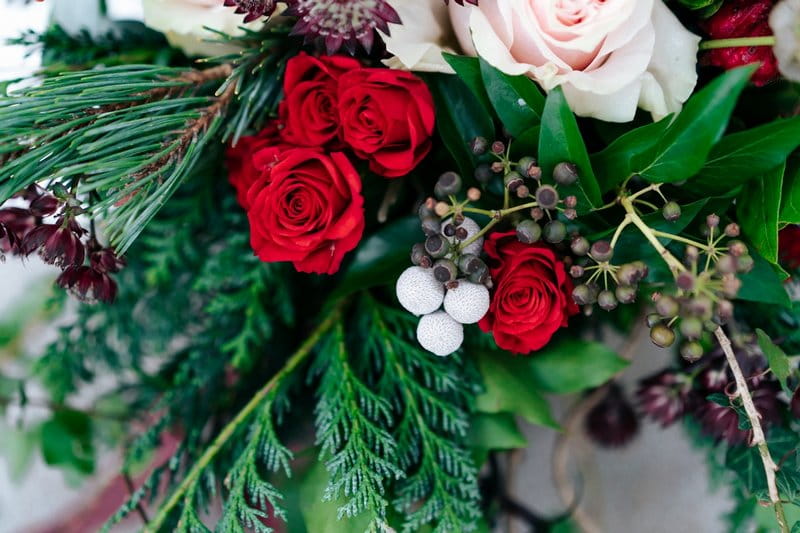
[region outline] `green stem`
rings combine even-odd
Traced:
[[[632,202],[638,194],[626,198],[622,198],[620,202],[627,214],[626,216],[640,231],[662,258],[667,263],[674,275],[686,270],[683,264],[662,245],[653,231],[641,218],[635,210]]]
[[[707,252],[710,248],[706,245],[681,236],[668,233],[656,230],[652,230],[652,233],[658,237],[664,238],[677,241],[689,245],[693,246],[699,249]]]
[[[341,317],[342,308],[347,300],[341,300],[325,319],[312,332],[306,340],[288,360],[284,366],[265,384],[222,430],[193,466],[181,483],[170,496],[166,503],[161,506],[158,513],[150,523],[143,529],[143,533],[157,533],[165,523],[173,509],[178,505],[184,495],[198,480],[204,470],[214,459],[221,450],[234,435],[238,429],[262,403],[267,396],[310,355],[324,334],[335,325]]]
[[[723,39],[709,40],[701,42],[699,46],[700,50],[707,50],[725,48],[763,46],[774,46],[776,43],[776,38],[773,36],[759,36],[755,37],[747,37]]]
[[[482,237],[492,229],[495,225],[499,223],[500,218],[493,218],[486,226],[477,233],[459,245],[462,250],[477,240]]]

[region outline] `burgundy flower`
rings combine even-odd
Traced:
[[[90,255],[90,266],[95,270],[105,273],[115,273],[120,271],[125,265],[125,261],[117,256],[110,248],[101,248],[95,244]]]
[[[750,441],[752,431],[739,429],[739,415],[733,407],[725,406],[707,400],[700,405],[696,413],[704,433],[718,440],[724,440],[730,444],[742,444]],[[780,419],[780,408],[777,398],[778,390],[774,383],[765,383],[751,391],[755,407],[761,417],[761,424],[766,427],[775,423]]]
[[[263,17],[268,17],[273,14],[277,6],[277,0],[224,0],[224,6],[236,7],[235,13],[240,14],[246,14],[243,20],[244,23],[248,23]]]
[[[0,234],[0,252],[6,252],[19,253],[22,238],[34,227],[36,221],[34,216],[26,209],[15,207],[0,209],[0,226],[3,230]]]
[[[46,217],[55,214],[62,203],[57,198],[47,193],[42,193],[30,202],[29,209],[31,214],[36,217]]]
[[[53,224],[42,224],[29,232],[22,241],[21,250],[24,255],[28,255],[38,250],[40,257],[47,263],[64,268],[71,266],[79,266],[83,264],[86,253],[85,245],[81,240],[84,231],[74,219],[62,219]]]
[[[376,29],[388,35],[390,31],[388,23],[400,24],[401,20],[394,8],[385,0],[293,0],[284,14],[288,16],[295,16],[299,19],[293,29],[291,34],[304,36],[307,42],[316,42],[324,45],[329,56],[344,47],[352,54],[359,43],[369,53],[374,42]]]
[[[660,423],[662,427],[666,427],[674,423],[686,413],[691,399],[691,384],[687,376],[671,370],[666,370],[642,380],[637,393],[640,406],[647,416]]]
[[[639,425],[638,419],[635,411],[618,385],[614,384],[610,388],[604,399],[593,408],[588,414],[585,422],[588,435],[599,445],[607,447],[620,447],[626,445],[634,438],[638,431]]]
[[[100,301],[111,303],[115,299],[117,292],[117,285],[107,272],[101,271],[90,266],[70,266],[65,269],[57,279],[56,283],[67,290],[81,300],[88,303],[94,303]]]
[[[711,39],[723,39],[745,37],[768,36],[773,34],[767,21],[775,0],[728,0],[715,15],[706,22],[706,31]],[[709,64],[729,70],[736,67],[753,63],[762,63],[751,79],[755,85],[761,86],[778,78],[779,74],[777,62],[771,47],[767,46],[756,47],[732,47],[709,50],[705,59]]]

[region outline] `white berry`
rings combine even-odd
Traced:
[[[464,338],[463,325],[457,322],[444,311],[438,311],[433,313],[426,315],[421,318],[417,328],[417,338],[421,346],[430,352],[438,356],[445,356],[454,352],[460,348]]]
[[[401,305],[408,311],[417,316],[427,314],[437,310],[441,306],[444,296],[444,289],[443,284],[435,279],[432,269],[413,266],[405,270],[398,279],[396,285],[396,294]]]
[[[468,217],[465,217],[461,225],[457,227],[464,228],[467,232],[467,240],[472,238],[475,235],[480,232],[481,229],[477,222]],[[462,253],[476,255],[480,255],[482,250],[484,239],[480,237],[462,249]],[[451,244],[455,244],[457,239],[453,236],[447,237],[450,243]],[[442,225],[442,228],[449,224],[452,224],[452,218],[448,218]]]
[[[457,287],[448,290],[444,299],[444,309],[453,319],[462,324],[472,324],[477,322],[484,317],[490,306],[490,298],[489,291],[484,285],[470,282],[465,280],[459,280]]]

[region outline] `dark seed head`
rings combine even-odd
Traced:
[[[596,300],[596,294],[589,286],[585,284],[581,284],[574,287],[572,294],[574,302],[578,305],[589,305],[593,304]]]
[[[568,162],[561,162],[556,165],[553,171],[553,180],[560,185],[568,186],[574,184],[578,178],[578,170],[575,164]]]
[[[754,261],[751,255],[742,255],[737,258],[737,271],[740,273],[745,273],[749,272],[753,269],[754,265]]]
[[[424,268],[428,268],[432,265],[432,261],[430,257],[426,251],[424,243],[417,243],[413,245],[411,252],[411,261],[414,265],[421,266]]]
[[[487,267],[485,264],[478,256],[471,254],[463,254],[459,259],[458,267],[465,275],[469,275]]]
[[[521,243],[530,244],[537,242],[542,236],[542,230],[540,225],[534,221],[529,219],[527,219],[520,222],[517,226],[516,231],[517,238]]]
[[[454,262],[447,259],[438,259],[433,266],[433,273],[436,280],[442,283],[446,283],[457,278],[458,270]]]
[[[461,241],[467,240],[469,236],[469,233],[467,229],[462,226],[460,226],[456,228],[455,233],[455,238]]]
[[[429,236],[439,234],[441,230],[441,223],[439,218],[434,216],[428,216],[422,219],[421,224],[422,229],[426,236]]]
[[[449,171],[442,174],[437,181],[434,190],[436,197],[441,199],[445,199],[452,195],[456,195],[460,192],[462,185],[462,179],[458,174],[452,171]]]
[[[440,235],[432,235],[427,238],[425,242],[425,250],[432,258],[440,258],[445,256],[450,251],[450,244],[445,238]]]
[[[549,222],[545,225],[543,234],[546,241],[555,244],[562,242],[566,238],[567,232],[566,226],[561,222],[557,220],[554,220]]]
[[[696,280],[695,276],[688,272],[682,272],[677,275],[676,281],[676,285],[681,289],[687,291],[691,291],[695,288],[696,284]]]
[[[534,157],[524,157],[519,160],[517,167],[519,172],[524,176],[531,177],[535,177],[530,175],[530,169],[536,167],[537,163]]]
[[[506,148],[504,143],[501,141],[494,141],[491,146],[491,149],[494,154],[501,155],[504,153]]]
[[[559,204],[559,195],[555,188],[549,185],[542,185],[537,189],[535,194],[537,203],[544,209],[553,209]]]
[[[600,262],[607,262],[611,260],[613,256],[613,249],[608,241],[602,240],[596,242],[592,244],[589,254],[595,261]]]

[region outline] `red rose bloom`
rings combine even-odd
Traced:
[[[339,129],[339,122],[337,101],[338,81],[341,75],[348,71],[361,68],[361,64],[353,58],[342,56],[325,56],[318,58],[302,53],[290,59],[287,63],[284,81],[284,98],[279,107],[279,116],[284,127],[280,134],[285,142],[298,146],[324,146],[336,139]]]
[[[342,139],[360,158],[370,160],[370,170],[384,177],[398,177],[406,174],[416,167],[431,149],[435,117],[432,95],[424,82],[419,78],[408,72],[386,69],[358,69],[343,75],[339,81],[339,106]]]
[[[766,36],[773,35],[767,19],[774,4],[774,0],[729,0],[705,23],[708,35],[713,39]],[[762,63],[751,79],[755,85],[762,86],[779,77],[777,60],[770,46],[759,46],[755,47],[736,47],[709,50],[705,59],[709,64],[727,69],[754,63]]]
[[[495,285],[488,314],[478,323],[483,332],[492,332],[497,345],[501,348],[516,353],[525,354],[544,347],[558,329],[568,325],[568,317],[580,311],[571,296],[573,285],[562,263],[551,248],[543,244],[522,244],[517,238],[515,232],[492,233],[485,241],[484,250],[489,257],[488,265]]]
[[[260,259],[266,262],[291,261],[299,272],[332,274],[337,271],[345,254],[356,247],[364,230],[363,202],[360,177],[343,153],[323,154],[309,148],[296,148],[281,153],[266,175],[248,190],[248,216],[251,228],[251,245]]]
[[[247,193],[250,187],[257,181],[269,173],[269,169],[277,160],[278,155],[290,147],[280,141],[279,130],[275,123],[270,123],[267,127],[255,136],[248,136],[240,138],[237,144],[228,149],[226,155],[226,164],[229,171],[229,181],[236,190],[238,203],[244,208],[248,209]]]

